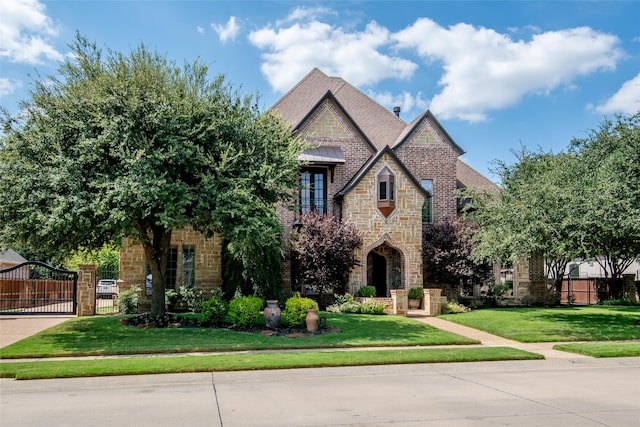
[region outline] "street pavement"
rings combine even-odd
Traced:
[[[227,372],[24,381],[0,379],[0,425],[17,427],[58,426],[191,426],[249,427],[256,426],[413,426],[555,426],[598,426],[637,427],[640,423],[640,358],[618,358],[614,359],[562,359],[527,361],[426,364],[287,370]]]

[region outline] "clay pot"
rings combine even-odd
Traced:
[[[318,310],[313,309],[309,309],[307,312],[306,321],[307,331],[312,332],[314,333],[318,331],[319,327],[319,321]]]
[[[278,300],[266,300],[267,306],[264,310],[264,316],[266,328],[275,329],[279,326],[281,318],[281,310],[278,305]]]

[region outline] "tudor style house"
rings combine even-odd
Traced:
[[[350,274],[351,291],[365,285],[376,286],[378,296],[388,296],[391,289],[404,289],[423,286],[422,247],[423,224],[454,217],[460,212],[455,193],[457,188],[478,187],[496,193],[499,187],[458,159],[464,152],[428,110],[408,123],[401,118],[399,108],[387,109],[341,78],[328,76],[318,69],[314,69],[274,104],[270,111],[279,115],[292,126],[293,131],[313,147],[301,155],[300,188],[297,212],[280,208],[279,213],[285,229],[292,229],[297,214],[314,211],[335,216],[356,226],[363,236],[363,245],[356,255],[361,263]],[[222,278],[221,249],[217,238],[205,241],[203,237],[189,230],[177,230],[173,235],[173,247],[169,262],[168,288],[193,283],[205,289],[220,286]],[[121,251],[121,277],[126,282],[144,281],[146,273],[144,255],[140,245],[127,240]],[[290,271],[285,271],[285,292],[291,291]]]

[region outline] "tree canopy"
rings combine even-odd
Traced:
[[[474,205],[473,216],[481,227],[476,237],[478,244],[473,254],[476,259],[513,260],[536,253],[544,255],[557,289],[564,274],[567,262],[574,258],[596,259],[602,266],[607,276],[619,277],[632,260],[640,255],[640,156],[640,113],[633,116],[618,116],[615,121],[605,120],[598,130],[591,131],[586,138],[573,140],[566,151],[558,153],[530,152],[525,149],[518,153],[518,161],[513,164],[498,161],[496,171],[502,180],[502,190],[497,201],[480,200]]]
[[[21,243],[44,250],[97,248],[126,236],[132,236],[142,243],[153,278],[152,313],[158,315],[164,314],[164,281],[172,229],[190,226],[210,237],[215,231],[232,243],[231,252],[241,258],[261,247],[280,244],[274,204],[291,194],[296,184],[297,158],[302,146],[285,123],[273,115],[261,113],[252,97],[242,97],[220,76],[210,79],[206,66],[197,61],[178,67],[164,56],[140,46],[127,55],[114,51],[103,52],[81,35],[70,45],[73,55],[60,66],[57,76],[36,81],[18,117],[3,113],[3,133],[0,150],[0,241]]]

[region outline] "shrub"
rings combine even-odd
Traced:
[[[312,309],[318,310],[319,308],[317,302],[309,298],[299,296],[299,294],[297,294],[287,299],[283,315],[290,327],[301,327],[305,325],[307,313],[307,310]]]
[[[203,291],[194,287],[188,286],[180,286],[176,296],[175,307],[173,307],[183,311],[185,310],[196,313],[200,312],[201,308],[201,304],[203,299],[202,295]]]
[[[487,290],[481,293],[481,299],[484,305],[490,307],[497,307],[503,299],[504,295],[509,288],[505,285],[499,285],[494,283],[489,286]]]
[[[376,288],[373,286],[364,286],[359,289],[358,288],[357,295],[359,297],[375,297],[376,295]]]
[[[225,318],[229,310],[229,304],[224,300],[222,290],[218,289],[212,291],[212,298],[202,302],[201,317],[201,321],[203,324],[214,325],[214,326],[220,324]]]
[[[605,300],[601,302],[602,305],[611,306],[640,306],[640,302],[633,300],[635,299],[627,298],[618,298],[620,299]]]
[[[261,298],[252,296],[244,296],[232,300],[229,306],[229,316],[231,320],[236,326],[244,328],[249,327],[254,325],[260,317],[260,313],[264,306],[264,302]]]
[[[384,304],[374,301],[366,301],[360,304],[360,314],[380,315],[384,314]]]
[[[409,289],[408,294],[408,298],[411,299],[417,299],[422,300],[424,295],[424,293],[423,288],[419,287],[414,287]]]
[[[117,300],[121,312],[125,314],[131,314],[137,312],[138,307],[140,298],[139,293],[141,290],[140,286],[134,285],[131,288],[120,293]]]
[[[442,313],[445,314],[455,314],[467,312],[471,311],[471,309],[463,305],[456,302],[450,301],[448,301],[444,307],[442,309]]]

